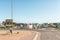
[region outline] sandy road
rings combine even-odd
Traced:
[[[39,38],[41,37],[39,35],[41,34],[36,32],[37,31],[33,31],[21,30],[14,30],[12,35],[10,34],[8,30],[1,30],[0,33],[0,40],[33,40],[34,38],[37,40],[37,39],[40,40]],[[38,36],[36,38],[35,37],[37,34]],[[19,34],[16,33],[19,32]]]

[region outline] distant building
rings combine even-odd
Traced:
[[[24,29],[28,29],[28,24],[26,23],[24,23]]]
[[[55,27],[53,28],[60,27],[60,23],[49,23],[50,26],[48,27]]]
[[[26,23],[16,23],[16,28],[19,29],[27,29],[28,28]]]
[[[30,22],[30,24],[28,24],[28,28],[31,29],[33,28],[33,26]]]
[[[13,21],[13,19],[6,19],[5,22],[7,22],[12,23]]]
[[[44,23],[43,22],[42,27],[47,28],[48,27],[48,23]]]
[[[42,26],[42,24],[39,24],[38,27],[39,30]]]
[[[16,28],[18,29],[22,29],[24,27],[24,23],[16,23]]]
[[[5,22],[4,20],[2,24],[6,26],[6,28],[14,27],[13,26],[13,20],[11,19],[6,19]]]
[[[34,29],[38,29],[39,25],[38,23],[33,23],[33,27]]]
[[[60,23],[53,23],[54,27],[60,27]]]

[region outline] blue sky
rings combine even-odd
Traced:
[[[13,18],[14,22],[28,23],[44,23],[48,22],[46,23],[56,22],[60,22],[60,0],[14,0],[13,5],[14,3],[13,8]],[[11,0],[0,0],[0,22],[4,21],[6,19],[10,19],[11,17]]]

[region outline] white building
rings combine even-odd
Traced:
[[[28,28],[31,29],[33,28],[33,25],[32,24],[28,24]]]

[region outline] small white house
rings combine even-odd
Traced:
[[[31,29],[33,28],[33,25],[32,24],[28,24],[28,28]]]

